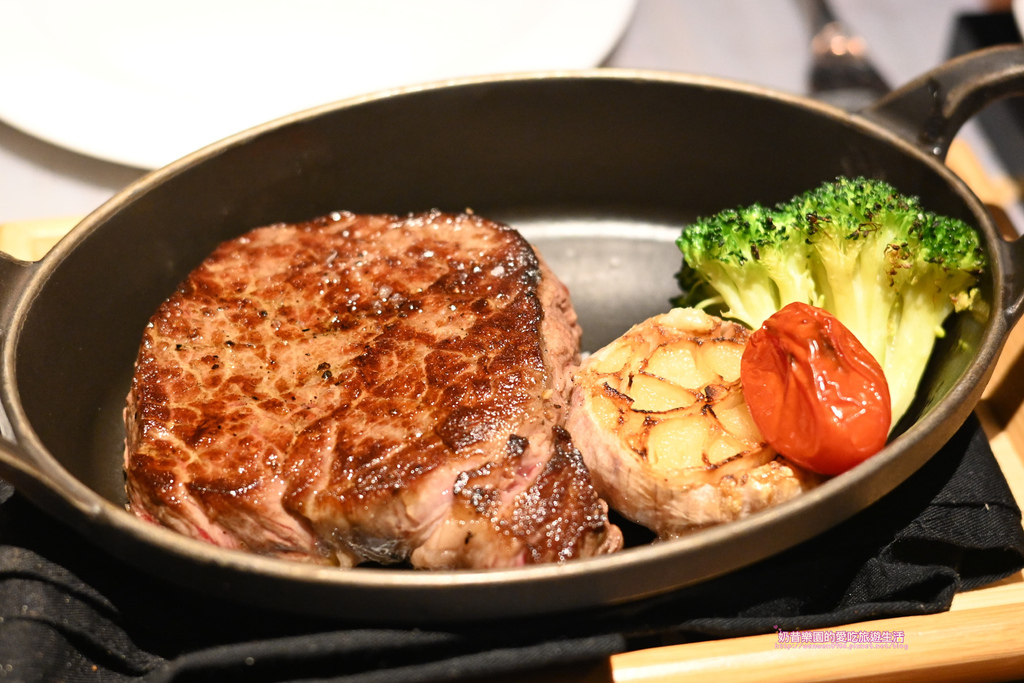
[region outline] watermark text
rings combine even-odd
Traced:
[[[775,649],[891,649],[906,650],[908,647],[904,631],[863,630],[819,630],[785,631],[779,630]]]

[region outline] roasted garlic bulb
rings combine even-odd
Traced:
[[[746,407],[740,382],[740,362],[749,331],[742,326],[693,309],[678,308],[634,326],[621,337],[589,357],[577,371],[567,426],[601,493],[619,513],[655,531],[661,538],[671,538],[698,528],[731,521],[793,497],[818,483],[818,478],[782,458],[764,442]]]

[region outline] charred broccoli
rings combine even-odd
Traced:
[[[842,177],[771,208],[756,204],[700,218],[676,239],[685,261],[679,277],[689,306],[718,302],[723,316],[737,319],[757,330],[765,319],[790,302],[799,301],[824,308],[846,325],[882,365],[891,392],[893,425],[910,405],[937,335],[942,337],[942,322],[951,313],[975,306],[977,277],[987,264],[976,231],[965,222],[924,211],[916,197],[903,195],[885,181]]]

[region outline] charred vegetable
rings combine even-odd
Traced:
[[[817,477],[782,457],[766,444],[751,417],[740,384],[741,358],[750,333],[743,325],[708,315],[700,310],[678,308],[642,322],[587,359],[576,374],[567,424],[602,496],[623,515],[657,532],[661,538],[675,537],[699,528],[734,520],[789,499],[819,483]]]
[[[676,240],[685,260],[680,279],[688,294],[683,303],[696,306],[718,301],[724,316],[737,319],[755,329],[784,305],[796,301],[820,307],[835,315],[859,339],[884,369],[892,400],[893,425],[911,404],[936,338],[943,335],[942,323],[950,313],[975,307],[977,275],[987,266],[976,231],[964,222],[925,211],[915,197],[903,195],[885,181],[842,177],[771,208],[756,204],[699,219]]]
[[[742,356],[741,383],[753,419],[769,444],[790,459],[815,472],[830,475],[842,473],[878,452],[885,445],[891,420],[889,392],[882,368],[857,339],[833,316],[822,309],[795,301],[771,316],[751,336]]]

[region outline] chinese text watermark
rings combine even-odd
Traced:
[[[905,633],[901,631],[863,630],[807,630],[803,631],[777,631],[776,649],[804,648],[809,649],[895,649],[906,650]]]

